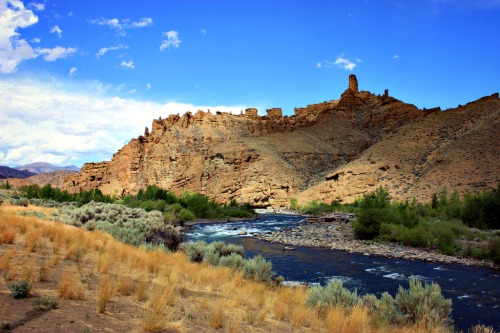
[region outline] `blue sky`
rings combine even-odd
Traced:
[[[421,108],[440,106],[444,109],[457,106],[499,90],[500,64],[500,0],[487,0],[277,1],[194,1],[136,1],[0,0],[0,165],[12,166],[41,161],[62,165],[107,160],[130,139],[141,134],[154,118],[198,109],[238,113],[246,107],[257,107],[262,115],[268,107],[282,107],[285,114],[293,115],[293,108],[338,98],[347,86],[347,76],[352,73],[357,75],[360,88],[378,94],[389,88],[390,95]]]

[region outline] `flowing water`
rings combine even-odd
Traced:
[[[371,293],[380,296],[382,292],[387,291],[394,297],[400,285],[408,289],[408,280],[415,277],[427,283],[434,282],[441,286],[443,295],[453,300],[453,316],[455,328],[465,331],[473,325],[480,324],[492,326],[498,331],[500,330],[500,272],[489,268],[463,266],[456,264],[433,263],[348,253],[344,251],[333,250],[322,248],[294,247],[294,251],[283,251],[283,244],[272,243],[253,238],[251,233],[262,233],[292,227],[301,223],[302,217],[286,215],[267,214],[254,221],[245,221],[220,224],[196,224],[186,234],[187,241],[203,240],[209,242],[219,240],[244,246],[246,258],[259,254],[272,262],[274,271],[290,282],[298,281],[325,285],[331,279],[335,278],[344,280],[344,286],[352,290],[357,289],[360,294]],[[239,235],[244,230],[248,235]]]

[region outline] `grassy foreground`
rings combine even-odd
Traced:
[[[135,247],[118,242],[108,234],[98,231],[89,231],[55,222],[45,221],[33,216],[20,216],[16,212],[27,208],[2,205],[0,209],[0,270],[2,277],[0,284],[0,321],[3,328],[9,328],[13,331],[62,332],[90,332],[104,329],[117,332],[222,332],[449,332],[448,328],[438,326],[430,329],[421,323],[405,327],[391,327],[377,322],[366,307],[357,307],[347,312],[341,307],[331,307],[319,313],[305,304],[307,289],[275,286],[244,279],[241,272],[222,267],[213,267],[207,264],[190,262],[182,252],[168,253],[161,250],[148,251],[145,247]],[[7,287],[22,281],[28,282],[32,288],[28,299],[14,299]],[[49,304],[48,311],[38,311],[40,304]],[[47,216],[50,212],[49,208],[36,208],[44,211]]]

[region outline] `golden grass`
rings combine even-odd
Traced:
[[[48,281],[49,267],[49,266],[48,262],[44,262],[40,267],[38,272],[39,274],[39,281],[44,282]]]
[[[25,253],[25,255],[30,253],[31,252],[35,252],[35,247],[39,244],[41,236],[41,232],[40,230],[32,229],[24,235]]]
[[[171,301],[170,297],[162,292],[161,288],[158,287],[153,294],[142,317],[142,325],[143,329],[149,332],[156,332],[161,331],[167,328],[168,323],[172,321],[175,313],[175,309],[168,306]]]
[[[139,301],[143,301],[147,299],[147,290],[149,286],[149,285],[148,281],[144,279],[139,279],[141,280],[137,281],[136,292],[136,299]]]
[[[66,269],[62,274],[59,279],[58,284],[58,296],[65,299],[78,300],[85,300],[85,288],[80,279],[78,272],[70,269]]]
[[[3,230],[1,230],[0,235],[0,244],[13,244],[16,238],[16,233],[17,235],[16,229],[11,227],[8,227]]]
[[[189,262],[183,252],[167,253],[160,250],[149,251],[144,247],[134,247],[120,243],[107,234],[96,231],[91,232],[58,223],[45,221],[32,217],[14,215],[22,207],[5,211],[3,205],[0,209],[0,269],[4,278],[23,276],[32,280],[34,284],[53,279],[57,284],[58,297],[89,303],[91,307],[96,306],[99,313],[122,308],[122,302],[133,308],[130,313],[139,313],[139,318],[130,321],[132,332],[141,329],[151,332],[161,331],[254,332],[351,332],[401,332],[427,332],[424,326],[404,327],[370,327],[372,320],[365,308],[356,308],[347,313],[342,308],[333,308],[328,311],[325,319],[304,305],[307,294],[307,289],[271,286],[243,279],[242,273],[225,268],[216,268]],[[432,333],[446,333],[446,328],[434,328]],[[113,307],[108,309],[111,296]],[[485,329],[476,333],[490,333]]]
[[[97,269],[99,273],[101,273],[105,274],[109,272],[115,260],[114,255],[112,251],[106,251],[106,252],[100,255],[98,260],[97,263]]]
[[[103,275],[100,280],[98,288],[97,297],[97,310],[99,314],[105,313],[107,304],[112,294],[112,288],[111,277],[108,275]]]
[[[212,328],[216,329],[218,328],[222,328],[224,323],[224,311],[221,305],[215,305],[214,308],[209,311],[208,316],[208,325]]]
[[[7,251],[6,252],[0,259],[0,270],[5,274],[3,275],[10,273],[11,263],[12,258],[16,255],[17,251],[15,251],[17,250],[12,248]]]
[[[117,282],[115,287],[116,291],[122,295],[126,296],[130,296],[134,291],[134,281],[130,277],[120,274]]]

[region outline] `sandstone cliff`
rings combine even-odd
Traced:
[[[63,189],[74,192],[98,188],[105,193],[119,196],[125,193],[136,193],[138,189],[154,184],[178,193],[185,189],[200,192],[220,202],[237,201],[259,207],[288,205],[292,197],[304,203],[313,199],[351,201],[357,196],[380,185],[387,186],[394,197],[401,199],[415,196],[427,200],[431,194],[444,188],[466,192],[493,186],[500,182],[498,125],[500,114],[500,100],[496,94],[458,108],[442,112],[438,109],[422,110],[393,98],[386,92],[382,95],[375,95],[366,91],[359,92],[356,77],[349,77],[350,86],[338,100],[296,108],[293,116],[281,116],[281,109],[269,109],[266,116],[258,116],[256,109],[248,109],[241,115],[219,113],[213,114],[201,111],[154,120],[151,130],[147,129],[144,135],[132,140],[113,156],[112,161],[85,164],[80,172],[67,178]]]

